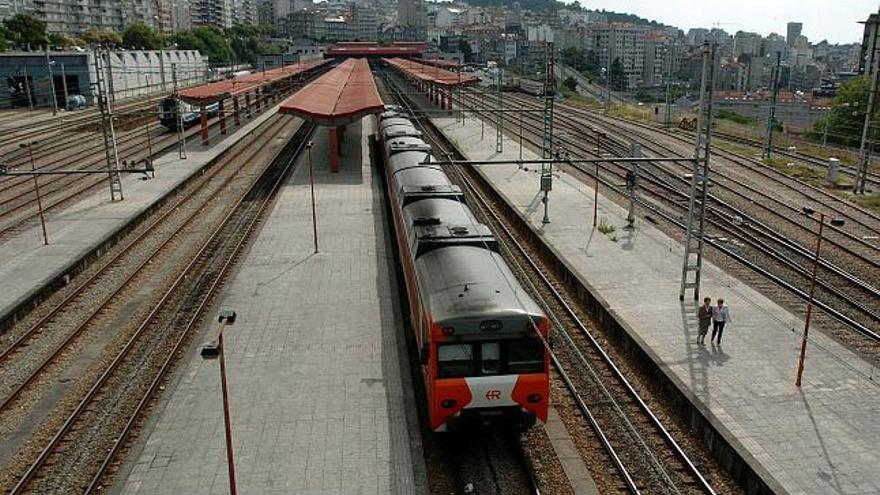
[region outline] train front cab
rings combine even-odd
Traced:
[[[511,421],[528,428],[537,420],[546,422],[549,403],[549,355],[545,346],[548,333],[548,323],[546,317],[518,284],[498,253],[489,253],[493,260],[487,262],[487,249],[473,246],[462,246],[439,249],[419,257],[416,263],[421,283],[421,327],[427,330],[427,346],[421,349],[429,407],[430,426],[434,432],[454,430],[462,423],[473,419]],[[485,279],[457,278],[459,274],[482,273],[490,273]],[[509,280],[516,284],[516,297],[511,299]],[[467,268],[460,270],[455,267],[464,257]]]

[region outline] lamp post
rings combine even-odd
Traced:
[[[41,224],[42,232],[44,241],[44,245],[48,245],[47,231],[45,222],[40,193],[37,174],[33,174],[35,192],[38,208],[38,212]],[[32,152],[32,144],[37,141],[24,143],[19,146],[27,149],[30,163],[32,171],[36,172],[35,164]]]
[[[821,245],[825,223],[825,214],[820,212],[818,221],[819,223],[816,246],[813,262],[810,287],[803,334],[798,364],[797,375],[795,385],[801,388],[805,355],[811,318],[811,315],[817,278],[817,271]],[[805,207],[801,209],[804,215],[812,217],[815,212],[812,208]],[[844,225],[843,219],[831,219],[830,224],[834,226],[840,226]]]
[[[318,253],[318,242],[316,216],[316,208],[314,186],[314,174],[311,149],[312,151],[313,142],[309,141],[306,146],[308,154],[311,197],[311,203],[313,226],[314,253]]]
[[[218,318],[220,329],[217,341],[204,345],[201,350],[201,356],[206,359],[210,358],[219,357],[220,363],[221,385],[224,420],[229,486],[231,495],[236,495],[237,491],[235,477],[233,445],[230,416],[229,412],[228,393],[226,374],[225,358],[223,344],[223,327],[234,325],[236,318],[236,312],[229,310],[222,310]]]

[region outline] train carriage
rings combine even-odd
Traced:
[[[451,183],[441,167],[433,164],[430,149],[402,110],[393,107],[380,115],[380,132],[386,165],[386,180],[392,206],[393,218],[404,271],[412,325],[415,332],[426,389],[430,424],[433,431],[445,431],[470,417],[502,416],[530,426],[536,419],[546,421],[549,396],[548,357],[544,343],[549,335],[547,318],[518,282],[499,253],[497,243],[488,227],[480,223],[468,206],[460,189]]]

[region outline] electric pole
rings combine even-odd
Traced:
[[[880,78],[880,66],[877,62],[878,58],[877,53],[878,31],[880,31],[880,25],[875,20],[873,23],[873,40],[871,46],[873,52],[871,57],[872,65],[867,69],[873,71],[867,110],[863,127],[860,147],[859,164],[855,180],[853,191],[856,194],[864,194],[868,168],[871,160],[871,149],[873,145],[874,129],[873,118],[877,101],[878,83],[878,78]]]
[[[542,159],[553,160],[553,128],[555,89],[554,58],[554,43],[548,42],[546,48],[546,60],[544,90],[543,133],[542,150]],[[552,189],[552,162],[550,163],[542,163],[540,181],[540,189],[543,193],[544,213],[542,224],[550,223],[549,214],[549,193]]]
[[[781,63],[781,52],[777,52],[776,64],[772,74],[772,92],[770,105],[768,115],[765,143],[762,158],[766,160],[771,157],[772,145],[772,139],[773,129],[775,125],[775,120],[776,104],[778,95]]]
[[[101,116],[106,162],[109,179],[111,195],[111,200],[115,201],[117,193],[120,200],[124,199],[123,195],[121,179],[119,172],[118,154],[116,146],[112,109],[104,88],[105,78],[104,69],[102,66],[103,59],[99,48],[94,52],[96,76],[97,100]]]
[[[703,254],[705,237],[704,232],[707,208],[710,167],[710,155],[712,120],[712,95],[714,87],[714,75],[716,44],[703,43],[703,62],[700,91],[700,102],[689,201],[679,299],[684,300],[686,289],[693,289],[694,301],[699,298]],[[693,281],[687,280],[690,272],[694,273]]]
[[[503,150],[503,97],[502,93],[503,71],[501,67],[497,67],[496,81],[497,83],[497,94],[498,116],[496,135],[496,153],[501,153]]]

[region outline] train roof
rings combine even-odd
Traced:
[[[415,136],[400,136],[398,137],[392,137],[386,141],[386,152],[388,156],[407,151],[419,151],[430,152],[432,148],[419,137]]]
[[[489,228],[478,221],[467,205],[453,198],[427,198],[407,204],[403,209],[403,216],[411,253],[417,258],[435,249],[456,245],[470,245],[494,250],[498,249],[497,242]]]
[[[415,266],[422,294],[425,299],[428,312],[435,323],[455,328],[454,337],[484,337],[486,332],[491,332],[495,336],[522,336],[531,332],[532,324],[545,317],[542,311],[520,285],[500,254],[483,248],[468,246],[455,246],[431,251],[416,259]]]
[[[386,140],[397,137],[408,136],[413,136],[417,137],[423,134],[411,124],[407,124],[405,125],[395,125],[384,128],[381,132],[384,139]]]
[[[399,195],[405,191],[417,188],[434,187],[452,186],[452,184],[444,173],[437,168],[429,167],[413,167],[400,170],[394,174],[394,181]]]
[[[408,150],[398,152],[392,155],[389,159],[389,168],[392,174],[395,174],[402,170],[410,168],[424,167],[441,170],[440,165],[428,165],[425,163],[434,161],[433,157],[428,151],[420,150]],[[431,185],[431,183],[426,183],[426,185]]]
[[[393,125],[413,125],[412,121],[406,118],[400,117],[392,117],[382,120],[380,123],[380,128],[383,129]]]

